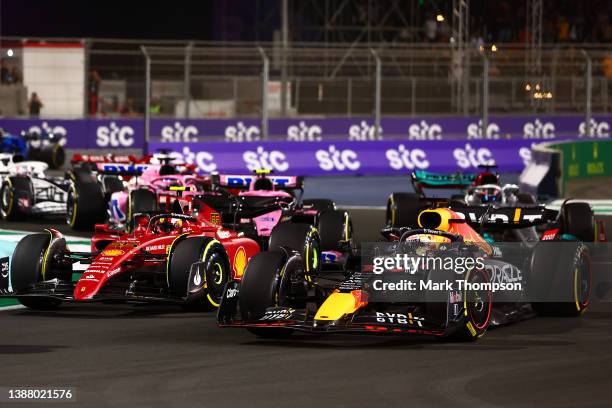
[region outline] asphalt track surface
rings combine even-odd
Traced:
[[[67,305],[56,312],[41,312],[19,309],[0,312],[0,387],[33,387],[68,386],[76,388],[76,402],[48,404],[52,406],[90,407],[284,407],[381,407],[385,406],[416,407],[570,407],[611,406],[610,377],[612,370],[612,303],[598,303],[580,319],[536,318],[490,331],[478,342],[466,344],[445,343],[421,337],[323,336],[296,335],[284,341],[261,340],[242,330],[216,328],[214,314],[187,314],[173,306],[147,305]],[[385,220],[382,210],[351,210],[358,236],[364,240],[377,238],[376,231]],[[14,228],[36,230],[46,225],[19,223]],[[46,406],[46,403],[0,404],[2,406]]]

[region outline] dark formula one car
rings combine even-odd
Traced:
[[[105,225],[97,225],[90,252],[84,253],[72,252],[67,246],[65,240],[58,231],[50,229],[43,233],[28,235],[19,242],[11,259],[10,274],[3,272],[0,282],[0,291],[5,296],[16,297],[22,304],[31,308],[48,309],[57,307],[64,301],[84,302],[97,301],[162,301],[178,303],[189,309],[209,309],[218,306],[227,280],[240,280],[249,259],[260,251],[257,242],[198,217],[181,214],[160,214],[152,216],[143,214],[135,216],[136,228],[129,234],[114,230]],[[72,279],[75,272],[84,272],[77,280]],[[85,265],[84,271],[76,268]],[[7,272],[6,263],[6,257],[3,261]]]
[[[15,162],[27,160],[44,162],[54,169],[60,168],[64,164],[65,158],[65,152],[63,146],[64,138],[51,133],[45,132],[40,133],[32,132],[28,133],[23,131],[21,135],[15,135],[7,133],[0,129],[0,149],[2,153],[6,153],[13,154]]]
[[[578,241],[560,243],[558,236],[553,241],[558,245],[565,245],[562,252],[553,243],[542,241],[530,247],[521,245],[518,252],[511,250],[505,255],[497,244],[487,242],[457,213],[447,208],[425,209],[420,214],[417,228],[387,228],[382,231],[389,243],[375,247],[372,254],[338,265],[336,270],[306,267],[307,253],[283,242],[272,233],[270,249],[255,256],[248,265],[242,280],[229,282],[218,313],[218,326],[245,328],[258,335],[268,337],[285,336],[296,330],[315,333],[349,332],[383,334],[422,334],[457,340],[474,340],[482,336],[490,326],[504,324],[529,317],[536,313],[578,317],[589,305],[591,285],[589,249]],[[483,261],[471,267],[449,269],[421,264],[407,275],[405,268],[381,275],[375,274],[376,257],[385,256],[392,260],[404,255],[417,258],[425,256],[458,259],[475,258]],[[417,285],[416,291],[405,285],[381,290],[380,276],[397,284],[410,280]],[[543,222],[541,217],[521,218],[516,227],[524,227]],[[491,288],[495,284],[511,285],[509,290],[497,293]],[[419,290],[418,282],[430,282],[429,286]],[[493,210],[487,223],[499,218]],[[456,285],[444,285],[454,281]]]
[[[354,249],[352,224],[348,212],[336,209],[334,201],[326,199],[302,200],[304,184],[302,177],[279,176],[270,176],[268,171],[259,170],[253,175],[213,175],[212,184],[216,194],[205,194],[200,197],[204,211],[217,212],[225,226],[240,232],[258,241],[263,249],[267,248],[271,232],[276,225],[286,222],[310,224],[316,227],[321,240],[321,250],[325,252],[324,256],[333,260],[345,256]]]
[[[387,202],[386,220],[388,226],[407,226],[404,216],[408,216],[413,223],[419,210],[428,206],[432,199],[426,195],[425,189],[441,190],[460,190],[460,192],[451,196],[452,203],[456,205],[487,205],[492,204],[500,206],[536,205],[536,199],[530,194],[521,192],[516,184],[500,184],[500,175],[491,171],[497,166],[493,165],[482,165],[478,167],[484,169],[479,173],[435,173],[419,170],[411,172],[411,180],[415,193],[392,193]]]

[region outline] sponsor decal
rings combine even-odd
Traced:
[[[96,145],[99,147],[129,147],[133,145],[135,132],[131,126],[119,126],[116,122],[112,121],[106,126],[98,126],[96,132]]]
[[[542,236],[541,240],[546,241],[550,240],[554,240],[559,231],[559,229],[558,228],[554,229],[546,230]]]
[[[202,282],[202,278],[199,272],[197,270],[195,274],[194,273],[193,284],[196,286],[200,286]]]
[[[404,144],[399,144],[397,149],[388,149],[386,152],[386,156],[390,167],[396,170],[408,169],[411,170],[415,168],[422,169],[427,169],[430,163],[427,159],[426,153],[421,149],[416,148],[409,150],[406,148]]]
[[[212,212],[210,215],[210,222],[216,225],[220,225],[220,214],[217,212]]]
[[[109,278],[115,275],[121,271],[121,269],[122,268],[118,267],[112,270],[107,272],[107,277]]]
[[[282,151],[274,150],[267,151],[264,147],[258,146],[255,151],[248,150],[243,153],[243,160],[245,164],[250,171],[265,169],[270,169],[281,172],[287,171],[290,167],[286,156]]]
[[[610,138],[610,126],[608,122],[603,120],[599,122],[592,118],[590,122],[591,138]],[[582,121],[579,126],[579,137],[582,138],[587,136],[587,129],[585,123],[587,122]]]
[[[468,142],[464,148],[457,148],[453,150],[453,155],[458,166],[464,169],[472,167],[476,168],[480,165],[490,165],[495,163],[492,153],[489,149],[484,147],[480,148],[473,148]]]
[[[350,170],[354,171],[359,169],[361,165],[358,159],[358,155],[354,150],[348,149],[338,149],[333,145],[329,145],[328,150],[317,150],[315,155],[319,163],[319,167],[323,170],[328,171],[337,170],[339,171]]]
[[[4,258],[0,264],[0,273],[3,278],[7,278],[9,274],[9,265],[8,258]]]
[[[86,275],[85,278],[87,280],[97,280],[95,276],[92,274],[88,274],[90,275]]]
[[[258,126],[252,125],[247,127],[241,120],[234,125],[227,126],[225,129],[225,141],[232,142],[247,142],[256,141],[260,140],[260,130]]]
[[[522,281],[522,274],[520,270],[516,267],[510,264],[505,263],[501,264],[496,263],[494,264],[486,264],[485,269],[491,277],[491,283],[514,283]]]
[[[291,315],[295,312],[295,309],[289,308],[285,308],[287,309],[280,309],[266,310],[263,317],[260,318],[260,320],[285,320],[289,319]]]
[[[228,288],[226,292],[226,298],[228,299],[236,297],[239,293],[239,290],[236,288]]]
[[[221,239],[226,239],[230,237],[231,235],[232,234],[228,231],[224,230],[218,230],[217,232],[217,236]]]
[[[543,122],[536,118],[533,122],[528,122],[524,124],[523,131],[523,139],[552,139],[556,138],[555,131],[555,127],[554,123],[550,122]]]
[[[478,123],[470,123],[467,128],[467,138],[480,140],[481,139],[499,139],[500,133],[500,127],[496,123],[492,122],[487,125],[486,136],[483,132],[483,125],[482,120],[479,120]]]
[[[396,313],[376,312],[376,321],[379,323],[384,323],[404,325],[415,325],[415,321],[420,328],[422,325],[421,321],[425,319],[419,317],[413,316],[412,313],[403,314],[401,313]]]
[[[383,139],[383,129],[381,125],[378,130],[378,138],[376,135],[376,125],[369,125],[366,121],[362,121],[357,125],[351,125],[348,132],[349,134],[348,140],[353,141],[381,140]]]
[[[442,140],[442,128],[440,124],[435,123],[429,124],[424,120],[423,120],[418,123],[410,125],[408,129],[408,136],[409,140]]]
[[[234,272],[236,277],[242,277],[247,264],[247,257],[246,252],[244,247],[240,246],[237,250],[234,256],[234,261],[233,266]]]
[[[160,244],[156,245],[153,245],[145,247],[145,251],[150,252],[158,251],[162,251],[166,250],[167,245],[165,244]]]
[[[114,257],[121,255],[123,255],[125,252],[123,250],[119,249],[111,248],[113,249],[108,249],[104,250],[102,254],[107,256]]]
[[[318,125],[306,125],[304,121],[300,121],[298,125],[294,125],[288,126],[287,131],[287,141],[318,141],[322,140],[322,128]]]
[[[161,138],[163,142],[197,142],[198,129],[196,126],[190,125],[183,126],[183,124],[179,121],[175,121],[173,125],[166,125],[161,128]]]

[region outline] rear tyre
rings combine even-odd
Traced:
[[[167,279],[171,294],[176,297],[185,297],[184,309],[190,311],[210,311],[219,307],[225,287],[230,277],[231,271],[226,252],[222,245],[214,239],[202,237],[193,237],[180,240],[172,246],[168,264]],[[195,294],[187,293],[192,264],[202,261],[202,267],[198,269],[198,274],[193,277],[195,286],[199,286],[199,282],[203,282],[204,290]]]
[[[418,224],[417,220],[419,214],[422,209],[426,208],[426,204],[421,198],[419,194],[413,193],[394,193],[390,195],[387,203],[386,216],[386,225],[393,228],[402,227],[418,228]]]
[[[39,153],[40,160],[48,164],[51,169],[57,169],[61,168],[64,164],[65,160],[65,149],[59,144],[55,143],[43,146]]]
[[[71,181],[67,197],[66,208],[67,208],[66,219],[69,226],[76,230],[92,230],[96,223],[101,223],[105,221],[107,216],[107,210],[103,192],[100,184],[92,173],[83,169],[79,169],[67,174]]]
[[[321,251],[346,251],[348,246],[350,253],[354,248],[353,229],[351,220],[347,211],[334,210],[322,213],[319,217],[318,224],[318,228],[320,239]]]
[[[25,214],[20,209],[18,204],[20,200],[24,200],[28,202],[30,206],[34,204],[34,188],[31,179],[28,177],[12,176],[5,179],[0,188],[0,213],[5,220],[18,220],[23,218]]]
[[[534,249],[531,260],[531,270],[529,286],[529,295],[532,300],[531,306],[538,314],[546,316],[569,317],[578,317],[588,308],[590,301],[590,295],[592,287],[591,265],[588,249],[585,245],[577,242],[557,243],[553,245],[542,241]],[[564,245],[563,249],[558,247],[558,245]]]
[[[569,202],[562,206],[561,211],[561,222],[562,232],[572,235],[583,242],[594,242],[595,238],[595,223],[593,211],[588,203],[584,202]]]
[[[17,245],[12,258],[11,265],[11,278],[13,290],[17,292],[26,292],[35,284],[44,280],[53,279],[53,271],[50,267],[51,256],[48,252],[52,252],[53,249],[49,246],[51,238],[49,233],[40,233],[25,236]],[[30,297],[22,296],[17,298],[20,303],[29,308],[43,310],[50,310],[55,309],[61,305],[62,301],[54,298],[44,297]]]
[[[321,258],[320,241],[318,230],[309,224],[287,223],[279,223],[272,231],[269,242],[269,251],[280,250],[283,248],[298,251],[304,260],[306,276],[319,272],[321,267],[320,256]]]
[[[248,264],[241,282],[240,287],[239,307],[243,321],[256,321],[263,317],[267,308],[278,306],[279,296],[279,288],[284,267],[287,260],[286,254],[280,250],[261,252],[253,257]],[[258,328],[247,328],[250,332],[258,336],[268,338],[280,338],[289,336],[292,333],[292,329],[265,327]]]

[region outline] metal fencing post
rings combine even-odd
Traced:
[[[585,105],[586,110],[585,115],[585,135],[590,138],[592,135],[591,123],[592,117],[592,59],[583,48],[581,51],[586,60],[585,84],[586,90],[586,98]]]
[[[382,63],[380,58],[378,54],[374,49],[370,49],[371,52],[375,59],[376,64],[375,75],[375,105],[374,109],[375,131],[375,139],[379,138],[380,127],[381,123],[381,85],[382,67]]]
[[[489,118],[488,114],[489,110],[489,60],[486,51],[483,55],[483,88],[482,111],[482,137],[486,139],[488,132],[488,128]]]
[[[148,149],[150,136],[150,113],[151,91],[151,58],[145,46],[141,46],[141,50],[145,57],[145,96],[144,119],[144,144],[143,153],[146,154],[148,153]]]
[[[89,87],[90,73],[90,59],[91,43],[89,39],[83,39],[84,51],[84,86],[83,84],[84,92],[84,96],[83,117],[85,118],[89,117],[90,103],[90,91]]]
[[[262,47],[258,47],[258,50],[262,58],[263,63],[262,78],[262,95],[261,118],[262,136],[263,140],[268,140],[268,92],[269,70],[269,59],[266,54]]]
[[[284,119],[287,115],[287,85],[288,81],[287,74],[287,58],[289,37],[288,30],[288,8],[289,10],[288,0],[282,0],[282,45],[281,50],[282,54],[281,63],[281,108],[281,115]]]
[[[190,115],[190,99],[191,77],[191,61],[193,45],[191,41],[186,45],[185,52],[184,82],[183,97],[185,105],[184,108],[184,118],[188,119]]]

